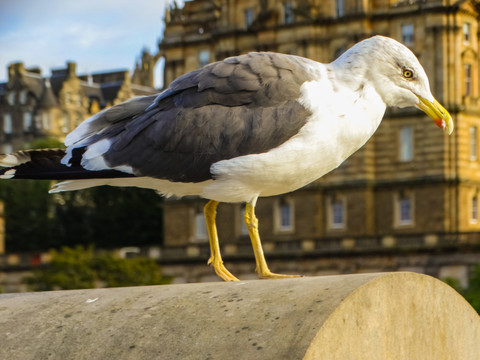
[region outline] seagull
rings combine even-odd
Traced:
[[[215,221],[218,203],[245,203],[245,221],[252,244],[259,278],[282,278],[299,276],[272,273],[267,265],[261,243],[254,209],[258,198],[288,193],[311,183],[339,166],[346,159],[365,144],[379,126],[387,107],[418,107],[449,135],[453,130],[453,122],[449,113],[432,95],[426,73],[416,57],[408,48],[391,38],[374,36],[356,44],[333,62],[324,64],[303,57],[270,52],[253,52],[212,63],[179,77],[165,90],[157,95],[135,98],[104,110],[87,119],[65,138],[66,150],[32,150],[0,155],[0,179],[22,178],[63,180],[50,189],[52,193],[104,185],[149,188],[164,196],[199,196],[208,200],[204,208],[211,252],[208,262],[222,279],[229,281],[239,280],[225,267],[222,259]]]

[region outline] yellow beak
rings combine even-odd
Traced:
[[[450,135],[453,131],[454,127],[453,121],[450,115],[446,109],[436,100],[432,102],[429,101],[420,96],[417,95],[420,101],[417,105],[418,108],[423,111],[431,118],[432,118],[436,125],[440,127]]]

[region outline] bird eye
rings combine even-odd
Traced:
[[[403,72],[403,74],[404,78],[409,79],[413,78],[413,70],[408,69],[404,69]]]

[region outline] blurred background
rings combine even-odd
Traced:
[[[456,127],[452,136],[447,136],[417,109],[389,109],[376,135],[360,150],[329,175],[293,193],[259,200],[257,210],[266,257],[273,272],[318,275],[391,271],[412,271],[428,274],[447,281],[480,307],[480,228],[478,206],[480,171],[478,129],[480,125],[479,48],[479,28],[480,2],[444,0],[259,0],[137,1],[68,2],[2,1],[0,12],[0,153],[28,148],[59,147],[67,134],[88,116],[132,97],[157,93],[177,77],[210,62],[252,51],[273,51],[298,55],[329,63],[359,40],[378,34],[392,37],[412,49],[426,69],[434,96],[451,112]],[[48,195],[51,182],[5,181],[0,183],[1,216],[0,229],[0,285],[3,292],[99,286],[218,281],[212,269],[206,265],[209,248],[203,213],[204,200],[198,198],[162,199],[152,191],[137,189],[96,188],[77,192]],[[243,221],[244,204],[220,204],[217,221],[225,263],[241,279],[256,278],[252,251]]]

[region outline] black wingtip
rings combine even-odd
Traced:
[[[114,170],[90,171],[83,168],[78,161],[71,165],[65,165],[60,162],[65,155],[65,150],[59,149],[45,149],[43,150],[36,150],[20,151],[12,154],[0,155],[0,166],[6,166],[6,168],[0,170],[0,179],[24,179],[47,180],[70,180],[100,178],[109,178],[132,177],[133,175]]]

